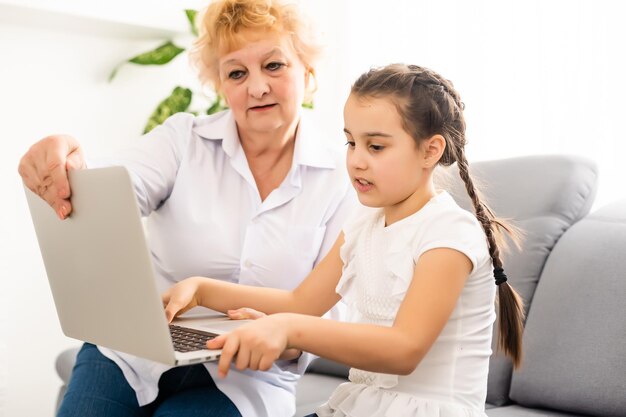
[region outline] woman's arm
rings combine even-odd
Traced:
[[[166,316],[169,322],[176,316],[196,306],[203,306],[223,312],[244,307],[248,307],[269,314],[288,312],[321,316],[340,300],[340,296],[335,293],[335,288],[341,276],[342,270],[342,263],[339,253],[340,248],[345,240],[341,234],[327,255],[313,270],[297,288],[292,291],[243,285],[202,277],[194,277],[188,278],[178,283],[163,293],[162,300],[165,307]]]
[[[267,370],[285,348],[295,348],[313,353],[359,369],[392,374],[408,374],[412,372],[428,351],[449,319],[472,267],[470,260],[463,254],[452,249],[441,248],[428,251],[421,256],[415,268],[413,279],[392,327],[388,327],[365,324],[336,322],[315,317],[293,314],[281,314],[265,317],[209,342],[209,348],[223,348],[219,366],[220,375],[226,375],[231,361],[235,360],[238,369],[246,368]]]

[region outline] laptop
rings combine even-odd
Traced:
[[[73,210],[69,218],[61,221],[45,201],[25,187],[26,196],[61,327],[66,336],[159,362],[175,366],[216,360],[222,351],[205,349],[206,340],[233,329],[250,320],[230,320],[223,314],[202,308],[208,314],[184,316],[176,319],[168,326],[160,294],[157,288],[151,257],[146,241],[140,214],[129,172],[123,167],[107,167],[69,172]],[[181,333],[185,334],[182,342],[178,341]]]

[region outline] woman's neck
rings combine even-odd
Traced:
[[[283,153],[286,148],[292,147],[295,140],[298,124],[297,118],[292,123],[270,131],[264,132],[254,132],[238,130],[241,145],[248,159],[272,155],[279,155]]]
[[[262,201],[275,189],[280,185],[288,173],[291,167],[295,145],[295,139],[299,120],[295,120],[292,125],[266,133],[248,132],[239,132],[241,145],[246,156],[250,170],[255,180],[261,201]]]

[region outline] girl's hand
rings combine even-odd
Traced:
[[[274,361],[278,359],[288,346],[288,326],[283,313],[264,317],[242,326],[230,333],[219,336],[207,342],[207,348],[212,349],[223,349],[218,365],[218,373],[220,377],[225,377],[233,360],[237,369],[242,370],[246,369],[266,371],[270,369]]]
[[[254,320],[268,316],[264,313],[250,308],[245,307],[234,310],[228,310],[227,314],[230,319],[237,320],[247,319],[250,320]],[[294,360],[300,357],[303,351],[293,348],[288,348],[280,355],[279,359],[284,360]]]
[[[162,300],[165,310],[166,317],[169,324],[173,319],[173,318],[187,311],[196,306],[201,305],[201,301],[198,295],[198,290],[202,277],[191,277],[177,283],[162,294]]]

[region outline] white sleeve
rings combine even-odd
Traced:
[[[175,182],[179,166],[189,143],[192,133],[194,116],[187,113],[177,113],[169,118],[161,125],[155,128],[147,134],[135,140],[132,145],[110,158],[104,158],[88,161],[87,166],[91,168],[102,166],[120,165],[126,167],[130,172],[141,213],[145,216],[160,206],[162,202],[168,198]]]
[[[469,213],[463,213],[455,212],[453,213],[448,213],[431,221],[424,231],[424,238],[421,243],[414,251],[414,261],[417,262],[420,256],[427,251],[436,248],[448,248],[453,249],[462,253],[472,262],[472,272],[475,270],[487,245],[486,240],[486,236],[482,228],[476,219]]]

